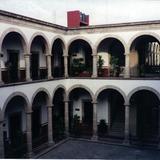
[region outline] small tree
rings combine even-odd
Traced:
[[[76,115],[75,114],[73,118],[72,129],[72,133],[75,135],[73,136],[78,136],[76,137],[80,136],[80,118],[77,114]]]
[[[119,76],[120,68],[118,62],[118,58],[114,56],[111,56],[110,61],[111,69],[111,73],[110,71],[111,76]]]
[[[102,69],[104,64],[104,60],[100,54],[98,57],[97,65],[98,67],[98,74],[101,75],[102,75]]]
[[[103,119],[101,119],[99,124],[98,127],[98,133],[100,136],[104,136],[107,132],[108,127],[106,121]]]

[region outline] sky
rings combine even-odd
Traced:
[[[151,20],[160,20],[160,0],[0,0],[0,10],[4,10],[34,18],[60,25],[66,26],[67,24],[67,11],[74,10],[79,10],[84,13],[88,14],[90,17],[90,24],[93,25],[108,24],[128,22],[146,21]]]

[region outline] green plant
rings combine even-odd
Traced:
[[[114,56],[111,56],[110,61],[111,68],[110,73],[111,76],[119,76],[120,71],[120,67],[118,63],[118,58]]]
[[[98,127],[98,134],[103,136],[103,135],[107,133],[108,126],[107,125],[106,121],[103,119],[101,119],[99,124]]]
[[[98,57],[97,66],[98,66],[98,70],[101,70],[104,64],[104,60],[100,54]]]
[[[100,56],[99,54],[97,63],[98,71],[98,76],[102,76],[103,72],[102,74],[103,71],[102,68],[103,70],[104,61],[101,55]]]
[[[73,59],[71,66],[71,71],[73,76],[75,76],[80,75],[78,74],[85,70],[85,64],[83,62],[83,58],[75,58],[77,59]]]
[[[74,135],[75,136],[80,136],[80,118],[77,114],[75,115],[74,115],[73,119],[72,128],[72,132]]]

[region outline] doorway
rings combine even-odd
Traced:
[[[41,112],[40,106],[38,106],[33,108],[32,117],[32,139],[37,139],[35,138],[39,137],[40,133],[41,123],[41,114],[40,116]]]
[[[33,80],[35,80],[39,79],[39,71],[40,73],[39,68],[39,53],[37,52],[32,52],[31,59],[31,76]]]
[[[12,114],[9,116],[9,134],[11,142],[12,145],[15,146],[20,143],[17,143],[20,141],[20,137],[22,134],[22,118],[21,114],[22,116],[21,112],[17,112]]]
[[[19,76],[18,70],[19,64],[18,66],[19,58],[19,51],[10,50],[6,51],[8,52],[8,61],[7,66],[8,68],[9,82],[17,82],[19,78],[17,77],[19,77],[18,74]]]
[[[83,124],[90,125],[92,125],[93,121],[93,107],[91,102],[89,101],[83,101]]]

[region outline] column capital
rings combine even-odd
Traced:
[[[45,54],[46,58],[48,56],[50,56],[51,58],[52,54]]]
[[[55,105],[49,105],[46,107],[51,108],[55,107],[53,106]]]
[[[97,57],[97,54],[94,53],[90,55],[94,56],[92,57]]]
[[[24,57],[30,57],[32,55],[30,54],[24,54]]]
[[[24,112],[27,114],[32,114],[33,111],[31,110]]]
[[[97,104],[98,103],[95,99],[94,101],[93,99],[92,104]]]
[[[63,57],[69,57],[69,55],[64,55],[63,53]]]
[[[127,55],[128,56],[131,54],[129,53],[124,53],[125,57]]]
[[[126,107],[130,107],[130,104],[126,103],[124,103],[125,108]]]
[[[63,100],[63,102],[67,103],[71,100]]]

